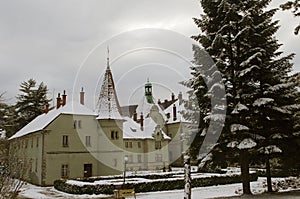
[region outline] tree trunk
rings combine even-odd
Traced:
[[[272,192],[272,188],[271,175],[270,164],[269,160],[269,156],[267,154],[265,157],[266,167],[267,183],[268,192]]]
[[[249,167],[249,153],[245,148],[243,151],[242,149],[240,155],[241,173],[241,177],[243,188],[243,194],[251,194],[250,185]]]

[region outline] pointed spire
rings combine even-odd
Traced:
[[[109,56],[109,46],[107,46],[107,69],[105,70],[110,70]]]
[[[107,48],[108,52],[107,65],[107,67],[101,87],[100,93],[97,104],[96,111],[99,115],[98,115],[97,119],[123,119],[121,115],[120,107],[116,92],[114,83],[112,73],[109,66],[109,48]]]

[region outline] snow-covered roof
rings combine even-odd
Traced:
[[[68,102],[65,106],[58,108],[60,109],[55,109],[43,114],[38,116],[20,130],[14,135],[8,139],[11,139],[9,140],[16,138],[21,137],[34,132],[42,130],[45,128],[54,120],[60,115],[63,114],[84,115],[88,115],[97,116],[97,114],[88,108],[75,101],[70,101],[72,102]]]
[[[157,106],[158,109],[160,114],[163,116],[164,120],[166,120],[167,119],[164,112],[161,108],[157,103],[148,103],[146,98],[147,97],[143,96],[142,100],[141,100],[136,109],[136,112],[139,116],[139,114],[143,113],[144,117],[148,117],[151,109],[153,106]]]
[[[153,134],[157,125],[150,117],[144,119],[144,121],[143,130],[141,130],[140,124],[135,122],[134,120],[128,117],[123,118],[126,120],[123,124],[123,138],[126,139],[154,139]],[[165,139],[172,139],[164,133],[163,130],[161,131],[164,138]]]
[[[180,100],[177,100],[166,109],[164,110],[165,114],[169,114],[170,116],[168,120],[167,118],[167,124],[169,124],[181,122],[190,122],[184,118],[183,115],[183,111],[185,111],[186,110],[184,106],[184,103],[180,102]],[[174,114],[173,109],[174,105],[176,108],[176,117],[174,121]]]

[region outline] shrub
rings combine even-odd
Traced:
[[[157,179],[158,176],[154,176],[155,180],[131,183],[129,182],[121,187],[116,185],[111,184],[91,185],[85,185],[81,186],[68,184],[65,180],[56,180],[54,183],[54,187],[59,190],[67,193],[74,194],[113,194],[113,191],[120,188],[125,189],[129,189],[134,188],[136,192],[146,192],[159,191],[179,189],[184,189],[184,182],[183,178],[163,178]],[[197,187],[217,185],[235,183],[241,182],[241,179],[239,175],[219,175],[221,176],[203,177],[196,177],[192,179],[192,187]],[[255,173],[251,173],[250,176],[251,181],[256,181],[259,176]]]

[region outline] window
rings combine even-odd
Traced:
[[[69,145],[68,140],[68,136],[67,135],[63,135],[62,146],[64,147],[68,147]]]
[[[35,172],[37,172],[38,166],[38,159],[36,157],[35,164]]]
[[[86,136],[85,142],[86,140],[86,146],[89,147],[91,146],[91,136]]]
[[[64,178],[68,178],[68,175],[69,171],[68,173],[69,167],[68,169],[68,164],[63,164],[61,168],[61,177]]]
[[[111,139],[115,139],[114,132],[115,131],[111,131]]]
[[[31,142],[31,148],[33,148],[34,137],[33,139],[32,137]]]
[[[32,171],[33,165],[32,167],[33,161],[32,157],[31,159],[30,157],[29,166],[29,170],[30,174]]]
[[[161,141],[156,141],[155,144],[155,149],[161,149]]]
[[[77,120],[74,120],[73,126],[75,130],[77,127]]]
[[[25,142],[25,148],[29,147],[28,146],[28,139],[26,139]]]
[[[37,137],[36,147],[39,147],[39,137]]]
[[[132,148],[132,142],[125,142],[125,148]]]
[[[138,148],[141,148],[141,142],[138,142]]]
[[[142,156],[140,155],[137,156],[138,163],[141,163],[142,161]]]
[[[156,162],[162,162],[162,154],[156,154],[155,159]]]
[[[111,139],[119,139],[118,131],[111,131]]]

